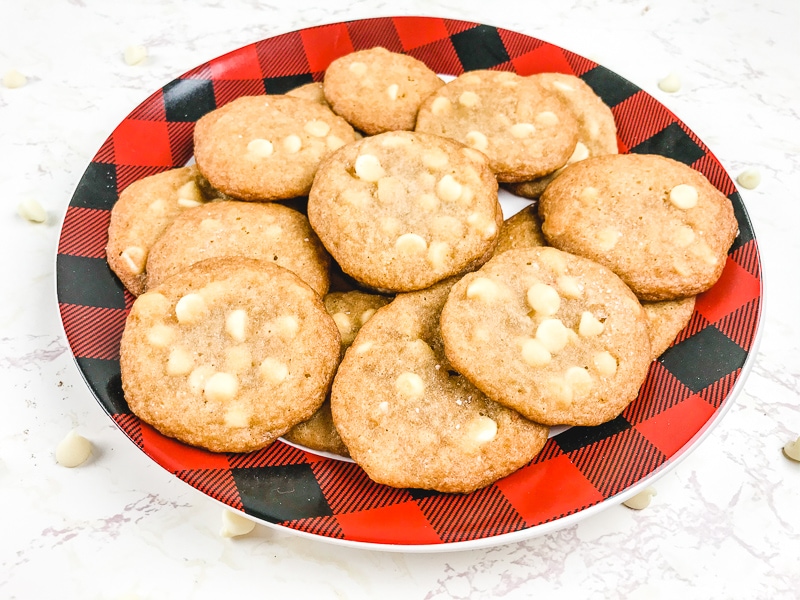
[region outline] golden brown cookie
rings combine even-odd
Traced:
[[[320,161],[332,151],[355,139],[355,132],[346,121],[318,102],[287,95],[266,95],[241,97],[205,115],[197,122],[194,133],[195,159],[199,169],[214,187],[230,197],[249,201],[286,199],[307,194]]]
[[[422,101],[445,83],[426,64],[411,56],[389,51],[381,46],[368,49],[352,52],[333,61],[326,70],[323,85],[324,95],[334,112],[342,116],[355,127],[369,135],[398,130],[413,130],[416,122],[417,112]]]
[[[334,421],[353,458],[373,480],[391,486],[431,489],[446,492],[468,492],[487,485],[526,464],[541,450],[547,438],[547,428],[532,422],[490,400],[451,367],[444,355],[439,330],[439,313],[454,280],[449,280],[422,291],[400,295],[391,303],[377,312],[360,331],[341,364],[333,385],[331,398]]]
[[[494,249],[503,214],[497,199],[497,184],[483,155],[452,140],[423,133],[396,131],[365,138],[342,148],[322,163],[309,196],[308,215],[311,225],[343,271],[364,285],[381,291],[409,291],[426,287],[455,274],[477,267],[485,261]]]
[[[637,299],[622,281],[608,269],[592,261],[547,247],[506,251],[496,256],[476,272],[465,275],[451,290],[441,316],[441,329],[447,357],[453,365],[489,397],[535,421],[549,425],[596,425],[613,419],[635,398],[651,363],[647,317]]]
[[[290,271],[269,262],[237,258],[203,260],[138,297],[128,317],[121,341],[120,364],[124,396],[132,412],[167,436],[217,452],[245,452],[264,447],[298,423],[310,417],[321,406],[338,362],[340,341],[338,330],[315,292]]]
[[[692,296],[683,299],[657,302],[642,302],[642,306],[648,318],[651,346],[651,358],[656,360],[670,346],[677,336],[684,328],[692,317],[696,299]]]
[[[547,245],[542,233],[536,204],[530,204],[504,221],[499,233],[497,247],[494,255],[513,249],[535,247]]]
[[[305,84],[286,92],[286,95],[305,99],[329,107],[329,105],[324,95],[323,86],[321,82],[310,82],[312,83]]]
[[[196,262],[213,257],[238,256],[270,261],[286,268],[295,273],[321,295],[327,292],[329,283],[328,271],[330,258],[303,214],[280,204],[232,201],[219,201],[188,210],[175,219],[153,246],[147,262],[148,289],[158,285],[166,279]]]
[[[624,280],[640,299],[653,301],[680,298],[695,295],[711,287],[722,273],[728,251],[736,235],[738,227],[731,202],[699,172],[680,162],[658,155],[623,154],[593,157],[570,166],[549,185],[538,202],[543,232],[550,245],[589,258],[607,266]]]
[[[526,181],[551,173],[565,164],[574,151],[578,137],[578,126],[575,118],[558,97],[535,80],[508,72],[483,70],[468,72],[447,83],[423,102],[418,113],[416,130],[452,138],[485,153],[489,158],[491,168],[500,182]]]

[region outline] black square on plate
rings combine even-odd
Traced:
[[[194,122],[207,113],[216,108],[216,104],[212,81],[199,79],[177,79],[167,84],[163,89],[166,117],[167,121],[178,122]]]
[[[597,426],[575,426],[555,436],[555,440],[563,452],[567,453],[587,446],[617,434],[631,427],[630,423],[621,416]]]
[[[639,91],[639,88],[627,80],[602,66],[598,66],[583,74],[581,77],[603,101],[607,105],[612,107],[627,99]]]
[[[496,28],[484,25],[478,26],[452,35],[451,40],[460,61],[465,71],[484,69],[490,68],[509,61],[510,58]]]
[[[303,74],[265,78],[264,83],[265,89],[267,94],[284,94],[289,91],[305,84],[312,83],[313,79],[311,74],[305,73]]]
[[[130,410],[124,398],[121,381],[119,361],[78,357],[76,361],[83,375],[103,407],[112,414],[129,414]]]
[[[91,162],[77,185],[70,205],[74,207],[97,209],[111,209],[117,200],[116,166],[112,164]]]
[[[688,165],[692,164],[704,156],[705,152],[677,123],[673,123],[635,147],[630,148],[630,153],[649,154],[658,154],[678,161]]]
[[[109,308],[126,309],[125,298],[122,284],[110,269],[105,258],[92,258],[61,254],[57,258],[57,294],[60,303]]]
[[[271,522],[278,522],[324,516],[329,516],[333,514],[316,479],[310,466],[306,464],[296,464],[270,467],[248,468],[233,468],[232,473],[238,489],[250,512],[256,516]]]

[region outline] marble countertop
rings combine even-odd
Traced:
[[[798,70],[800,5],[796,0],[673,0],[567,0],[560,2],[417,0],[393,4],[380,0],[296,0],[284,3],[253,0],[143,0],[128,3],[93,0],[32,0],[0,4],[0,73],[17,70],[28,78],[18,90],[0,86],[0,179],[4,188],[0,225],[0,260],[3,284],[0,323],[0,598],[193,598],[250,596],[336,598],[522,598],[551,593],[564,598],[796,598],[800,587],[800,465],[785,458],[781,447],[800,436],[800,320],[798,315],[800,238],[792,229],[800,219],[800,74]],[[450,17],[494,25],[531,35],[589,57],[638,85],[672,110],[702,139],[732,176],[756,168],[763,179],[755,190],[740,189],[755,230],[763,262],[765,293],[761,344],[748,379],[726,415],[699,447],[654,484],[657,494],[641,512],[617,505],[548,535],[486,549],[430,554],[392,553],[336,546],[261,525],[243,537],[220,536],[222,506],[166,472],[136,448],[104,413],[80,377],[62,332],[54,290],[54,261],[61,219],[81,174],[111,130],[150,93],[199,63],[254,41],[303,27],[359,18],[405,14]],[[60,440],[73,428],[93,443],[90,460],[74,470],[58,465],[53,455]],[[33,198],[47,211],[47,221],[37,225],[18,216],[17,205]],[[149,54],[144,63],[131,67],[122,59],[125,48],[142,44]],[[683,86],[675,94],[664,93],[656,84],[670,72],[679,75]]]

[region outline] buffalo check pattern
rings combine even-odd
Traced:
[[[729,177],[707,147],[674,115],[641,89],[596,63],[548,43],[510,31],[481,24],[436,18],[394,17],[331,24],[288,33],[249,45],[198,66],[155,92],[119,124],[95,155],[75,190],[63,224],[57,255],[57,292],[63,327],[79,368],[99,403],[127,436],[158,464],[205,494],[264,521],[325,538],[386,545],[432,546],[495,538],[553,522],[604,502],[665,467],[686,449],[719,415],[740,375],[756,336],[762,300],[761,270],[758,247],[742,201]],[[281,94],[301,84],[321,80],[328,63],[346,53],[378,45],[414,56],[439,73],[454,75],[473,69],[509,70],[523,75],[551,71],[581,76],[612,109],[617,122],[620,152],[657,153],[679,160],[704,173],[733,203],[740,228],[720,282],[698,299],[692,320],[669,349],[652,366],[638,397],[617,419],[597,427],[574,427],[550,439],[541,454],[522,469],[486,488],[464,496],[374,484],[357,465],[313,454],[280,442],[250,454],[215,454],[168,439],[130,413],[122,394],[119,369],[119,340],[133,299],[108,268],[104,255],[110,211],[124,187],[139,179],[186,163],[192,156],[193,125],[202,115],[242,95]]]

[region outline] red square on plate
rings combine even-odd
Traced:
[[[393,22],[404,49],[407,51],[411,49],[448,38],[449,34],[442,20],[438,19],[424,19],[412,17],[394,17]]]
[[[346,24],[336,24],[308,29],[301,32],[302,39],[309,67],[312,73],[326,70],[330,63],[337,58],[353,52],[354,48],[347,29]]]
[[[126,119],[120,123],[113,134],[115,163],[119,165],[152,166],[173,167],[168,128],[166,122]]]
[[[335,515],[347,539],[375,543],[404,544],[436,544],[443,543],[416,503],[412,501],[364,511]]]

